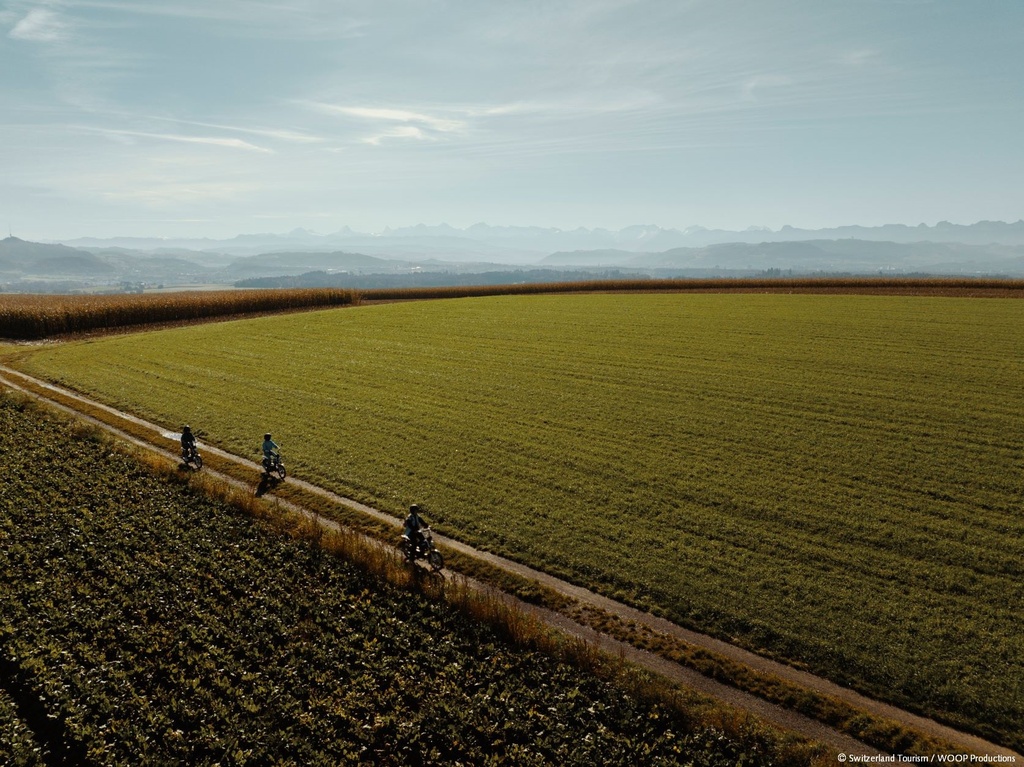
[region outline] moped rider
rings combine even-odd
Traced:
[[[181,450],[183,459],[187,459],[190,454],[196,450],[196,439],[189,425],[183,425],[180,439],[181,445]]]
[[[419,553],[423,542],[423,531],[429,529],[427,524],[420,515],[420,510],[417,504],[411,504],[409,514],[404,522],[403,530],[403,534],[408,537],[414,553]]]
[[[262,446],[263,456],[264,454],[263,463],[264,468],[269,470],[273,464],[274,458],[279,456],[279,447],[272,439],[271,433],[265,433]]]

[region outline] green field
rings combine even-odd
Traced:
[[[19,364],[29,372],[49,377],[174,427],[187,421],[210,441],[253,458],[264,430],[273,431],[294,474],[398,513],[413,499],[426,507],[428,520],[448,534],[563,575],[770,653],[798,661],[877,696],[969,726],[1019,748],[1024,727],[1024,523],[1021,512],[1024,426],[1024,301],[905,297],[741,295],[589,295],[486,298],[384,305],[185,328],[41,348]]]
[[[736,738],[656,704],[539,652],[508,643],[501,635],[442,602],[384,584],[347,563],[176,482],[169,482],[80,428],[0,396],[1,459],[6,475],[0,487],[0,763],[7,765],[411,765],[415,764],[672,765],[807,764],[806,752],[784,751],[754,732]]]

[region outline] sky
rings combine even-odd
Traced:
[[[220,237],[303,228],[322,233],[440,223],[617,229],[634,224],[719,228],[958,223],[1024,219],[1024,1],[1009,0],[358,0],[0,0],[0,228],[24,239],[51,240],[90,236]]]

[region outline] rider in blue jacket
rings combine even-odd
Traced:
[[[263,465],[269,468],[275,453],[280,448],[272,439],[270,433],[266,433],[264,436],[264,440],[262,446],[263,456],[264,454]]]

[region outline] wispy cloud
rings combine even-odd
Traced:
[[[62,17],[53,11],[45,8],[33,8],[19,21],[12,28],[8,36],[13,39],[33,42],[50,43],[65,41],[69,35],[69,25]]]
[[[272,150],[235,138],[208,137],[192,136],[177,134],[155,133],[117,129],[97,128],[82,126],[78,129],[111,137],[144,138],[163,141],[207,145],[226,148],[265,153],[272,153]]]
[[[30,46],[12,46],[12,53],[30,57],[31,69],[23,73],[21,79],[35,78],[36,87],[15,93],[23,105],[42,102],[50,97],[53,103],[89,111],[99,108],[106,103],[108,94],[128,76],[136,76],[140,62],[149,54],[123,45],[112,45],[105,35],[122,32],[108,23],[84,17],[73,4],[64,0],[42,0],[42,2],[21,2],[19,12],[6,12],[3,17],[12,25],[7,35],[11,39],[35,44]],[[5,83],[0,72],[0,88]]]
[[[347,118],[367,127],[357,141],[364,144],[378,146],[389,140],[437,141],[443,138],[466,133],[468,126],[465,110],[444,110],[445,114],[431,114],[421,110],[382,107],[339,105],[321,102],[299,102],[301,106],[326,115]]]
[[[402,126],[389,130],[385,131],[377,135],[362,139],[363,143],[374,145],[380,145],[385,139],[392,138],[426,140],[428,137],[421,129],[414,126]]]
[[[880,55],[879,51],[872,49],[860,49],[851,51],[842,56],[842,62],[850,66],[857,67],[861,67],[879,59]]]
[[[331,0],[288,0],[284,2],[253,2],[249,0],[166,0],[162,2],[140,2],[136,0],[76,0],[75,7],[112,12],[128,15],[161,17],[202,22],[221,22],[233,29],[235,34],[242,34],[245,29],[256,27],[273,30],[278,36],[297,38],[340,39],[359,35],[367,23],[338,11],[337,4]]]
[[[444,133],[457,132],[465,128],[465,121],[448,117],[441,117],[404,109],[336,105],[322,102],[305,102],[306,106],[322,113],[340,115],[371,122],[396,123],[406,123],[412,125],[419,125],[433,131]]]
[[[570,122],[597,116],[637,113],[660,105],[660,100],[654,94],[644,93],[619,96],[566,94],[564,99],[524,100],[500,104],[451,104],[425,109],[421,107],[404,108],[334,104],[317,101],[298,102],[303,106],[323,114],[345,118],[359,125],[368,125],[368,132],[355,139],[360,143],[378,146],[389,140],[439,141],[458,137],[463,145],[478,139],[481,132],[511,130],[509,124],[514,124],[516,130],[522,129],[527,123]]]
[[[788,76],[772,74],[758,74],[748,78],[742,83],[741,90],[743,99],[747,101],[756,101],[761,93],[768,89],[779,88],[792,85],[794,82],[793,78]]]
[[[570,116],[581,117],[643,111],[663,104],[663,99],[652,93],[647,91],[614,95],[605,94],[567,93],[564,98],[524,100],[500,104],[465,107],[465,114],[478,117],[531,116]]]
[[[250,135],[260,136],[286,142],[311,144],[323,142],[324,138],[307,133],[282,129],[254,128],[197,121],[160,116],[148,116],[146,119],[207,128],[211,128]]]

